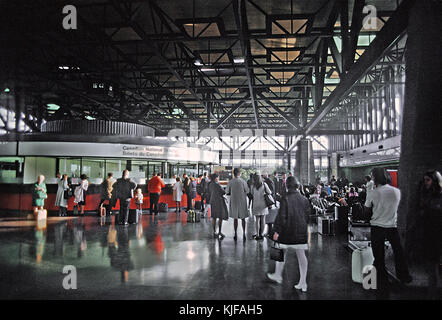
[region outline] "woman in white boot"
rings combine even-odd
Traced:
[[[300,281],[294,287],[305,292],[307,291],[307,274],[308,262],[304,251],[308,249],[308,237],[307,224],[311,209],[308,199],[302,195],[299,190],[300,185],[294,176],[287,177],[286,183],[288,191],[286,195],[282,198],[280,205],[280,209],[275,221],[273,228],[274,234],[273,240],[279,242],[281,247],[284,251],[285,257],[289,249],[295,249],[298,261],[300,274]],[[278,283],[282,283],[282,274],[285,262],[288,258],[284,257],[284,262],[276,262],[275,269],[275,273],[268,273],[267,276],[269,279]]]

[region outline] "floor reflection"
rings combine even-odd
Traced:
[[[265,278],[265,273],[274,269],[274,263],[268,259],[268,251],[271,244],[267,239],[263,241],[233,239],[233,221],[228,221],[223,228],[226,238],[221,241],[213,239],[209,220],[204,219],[199,223],[187,223],[185,213],[178,215],[172,212],[157,216],[143,215],[139,224],[126,227],[115,225],[115,217],[102,218],[90,216],[83,217],[51,218],[39,223],[27,219],[7,218],[0,219],[0,298],[115,299],[321,299],[373,299],[377,297],[351,281],[351,258],[338,237],[322,237],[312,228],[309,233],[309,291],[306,295],[292,289],[299,277],[295,255],[288,255],[283,285],[270,284]],[[78,277],[78,290],[66,290],[62,289],[63,269],[67,265],[76,266]],[[254,234],[252,217],[248,224],[248,237]],[[397,294],[392,298],[413,297],[412,292],[405,295]]]

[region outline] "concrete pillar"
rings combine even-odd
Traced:
[[[418,232],[420,225],[417,208],[419,183],[427,170],[431,169],[442,170],[442,140],[441,129],[442,109],[440,103],[442,99],[442,90],[440,90],[440,79],[442,48],[440,37],[442,30],[440,19],[442,15],[442,3],[438,1],[424,1],[416,1],[409,13],[408,34],[406,57],[406,70],[405,101],[403,113],[401,152],[398,180],[402,195],[398,215],[398,224],[399,230],[405,241],[405,251],[413,256],[417,257]]]
[[[298,142],[297,146],[296,157],[296,161],[295,176],[299,179],[302,184],[314,183],[315,181],[314,161],[313,154],[312,144],[311,140],[303,139]]]
[[[333,175],[337,181],[338,177],[339,179],[338,174],[339,156],[339,154],[335,152],[334,152],[330,155],[329,160],[329,173],[330,171],[329,177],[329,181]]]

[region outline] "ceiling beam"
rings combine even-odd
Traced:
[[[370,45],[347,73],[346,77],[340,82],[336,88],[330,95],[320,109],[305,127],[303,135],[308,135],[313,128],[318,125],[325,115],[338,105],[341,99],[345,97],[354,86],[357,81],[373,67],[395,40],[403,34],[407,27],[408,23],[408,13],[411,6],[415,0],[404,0],[383,27]]]

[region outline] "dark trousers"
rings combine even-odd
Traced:
[[[186,193],[187,197],[187,211],[192,209],[192,202],[191,195],[190,193]]]
[[[204,202],[205,198],[205,193],[202,193],[201,196],[201,211],[204,212],[205,208]]]
[[[400,240],[397,228],[387,228],[372,226],[371,229],[371,241],[374,258],[374,264],[377,274],[377,284],[379,289],[385,288],[388,283],[387,278],[388,278],[385,266],[385,240],[389,241],[392,247],[394,256],[396,275],[399,280],[403,280],[409,277],[409,272],[402,246]]]
[[[124,223],[124,224],[128,223],[129,211],[131,199],[130,198],[128,199],[119,199],[120,205],[119,218],[119,222],[120,224]]]
[[[159,193],[150,193],[150,207],[149,209],[151,215],[153,213],[158,214],[159,211],[158,206],[160,195]]]

